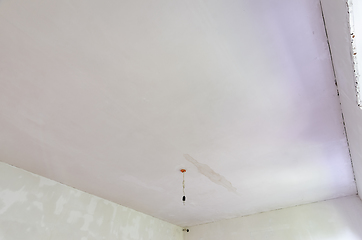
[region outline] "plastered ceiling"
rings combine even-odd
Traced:
[[[341,109],[334,78],[320,4],[317,0],[293,1],[281,0],[205,1],[176,0],[172,1],[84,1],[1,0],[0,8],[0,160],[16,166],[181,226],[188,226],[280,208],[356,194],[356,188],[341,116]],[[187,202],[182,206],[182,181],[181,168],[187,169],[185,176]]]

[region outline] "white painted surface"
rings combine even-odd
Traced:
[[[293,1],[285,0],[202,1],[186,0],[164,1],[105,1],[93,0],[85,1],[1,0],[0,8],[0,160],[181,226],[197,224],[311,202],[355,194],[356,190],[342,124],[341,114],[318,0]],[[181,166],[186,168],[186,207],[182,206]]]
[[[183,233],[181,228],[177,226],[100,198],[80,191],[45,178],[8,165],[4,163],[0,163],[0,240],[18,240],[22,239],[31,240],[62,240],[66,239],[73,240],[97,240],[104,239],[109,240],[113,239],[132,240],[147,240],[151,239],[158,240],[183,240]]]
[[[351,196],[322,202],[289,208],[263,213],[232,219],[219,221],[214,223],[207,224],[191,227],[189,233],[185,235],[185,240],[234,240],[238,239],[249,240],[343,240],[362,240],[362,230],[361,226],[362,220],[362,201],[356,196]]]
[[[333,58],[340,97],[342,109],[344,115],[349,143],[358,190],[359,193],[362,193],[362,115],[362,110],[358,107],[357,102],[355,84],[355,79],[353,71],[353,54],[350,34],[348,8],[347,1],[343,0],[322,0],[323,7],[329,39],[331,46],[331,50]],[[354,22],[358,29],[362,24],[361,22]],[[356,34],[356,38],[361,38],[361,37]]]
[[[361,81],[362,65],[362,27],[362,1],[348,0],[349,25],[352,47],[352,52],[354,68],[355,74],[354,74],[356,81],[356,90],[358,103],[361,109],[362,107],[362,91],[361,93],[362,85]]]

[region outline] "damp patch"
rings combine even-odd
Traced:
[[[226,178],[221,175],[217,173],[207,165],[205,164],[200,163],[189,155],[188,154],[184,154],[185,159],[197,167],[198,171],[205,176],[210,180],[213,182],[226,188],[228,191],[233,192],[237,194],[237,189],[234,187],[232,185]]]

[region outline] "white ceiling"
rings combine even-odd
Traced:
[[[356,194],[356,188],[342,122],[340,104],[337,94],[319,0],[296,1],[282,0],[205,1],[197,0],[154,1],[78,0],[74,1],[2,0],[0,6],[0,160],[181,226],[187,226],[300,204]],[[182,177],[179,168],[186,168],[186,206],[182,206]]]

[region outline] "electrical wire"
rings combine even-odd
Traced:
[[[183,198],[182,196],[183,205],[185,206],[186,197],[185,192],[185,181],[184,172],[186,171],[182,171],[183,179],[182,185],[183,189]]]

